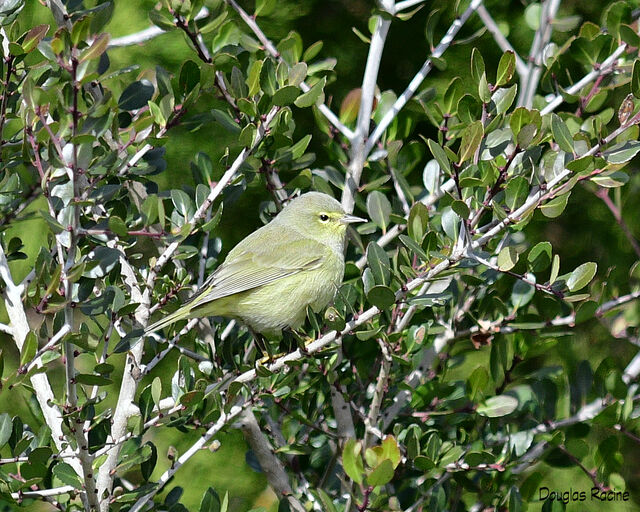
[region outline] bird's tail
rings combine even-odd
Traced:
[[[146,335],[154,332],[164,328],[176,322],[181,320],[190,318],[191,307],[183,306],[172,313],[168,315],[156,322],[150,325],[145,329],[144,334]]]

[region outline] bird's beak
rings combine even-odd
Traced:
[[[345,214],[340,220],[341,223],[346,224],[365,222],[367,222],[367,220],[353,215],[347,214]]]

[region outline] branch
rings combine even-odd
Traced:
[[[432,206],[447,192],[451,191],[455,186],[455,181],[450,179],[440,186],[436,193],[427,196],[420,200],[420,201],[428,207]],[[406,230],[406,224],[398,224],[391,228],[376,241],[379,246],[383,248],[396,238],[401,233]],[[361,271],[366,265],[367,259],[365,254],[356,261],[356,265]]]
[[[553,188],[560,183],[572,173],[566,168],[547,183],[545,189],[538,187],[534,187],[524,204],[516,210],[511,213],[504,219],[489,229],[480,237],[472,243],[471,249],[477,249],[485,244],[508,225],[518,222],[524,215],[532,209],[536,208],[545,197],[552,196],[554,192]],[[624,125],[615,130],[605,138],[600,143],[595,145],[582,156],[591,156],[597,153],[605,145],[609,143],[631,126],[629,125]]]
[[[117,402],[112,419],[112,425],[109,439],[113,441],[124,437],[127,432],[127,424],[129,417],[139,412],[134,402],[138,381],[136,373],[140,367],[145,343],[138,343],[128,352]],[[121,270],[124,276],[125,285],[129,288],[132,302],[140,304],[135,313],[135,319],[138,324],[145,326],[148,320],[150,301],[150,292],[147,288],[143,293],[138,285],[134,270],[130,265],[122,248],[117,245],[116,241],[111,241],[107,244],[121,252],[120,260]],[[113,449],[109,450],[107,458],[99,468],[97,480],[98,492],[100,499],[100,511],[108,512],[113,480],[120,450],[120,444],[114,443]]]
[[[295,496],[289,483],[288,477],[282,464],[273,452],[271,444],[265,434],[263,434],[252,411],[246,408],[240,416],[240,427],[248,444],[252,450],[258,461],[267,481],[274,491],[278,499],[285,498],[293,511],[300,512],[306,512],[305,508]]]
[[[516,71],[517,69],[518,74],[523,75],[527,73],[527,66],[519,55],[502,33],[497,25],[484,5],[482,3],[477,9],[477,13],[487,29],[492,35],[495,41],[502,51],[505,52],[509,51],[513,53],[515,57]]]
[[[402,1],[396,2],[395,7],[395,9],[394,9],[396,13],[422,3],[426,3],[426,0],[404,0]]]
[[[64,324],[62,328],[42,347],[37,351],[35,357],[29,362],[18,369],[18,373],[28,374],[34,367],[42,365],[41,356],[47,351],[53,348],[67,333],[71,332],[71,328],[68,324]]]
[[[152,360],[141,368],[141,377],[148,374],[174,347],[183,354],[192,359],[198,361],[208,361],[209,359],[181,346],[177,345],[179,339],[193,329],[200,319],[198,318],[192,318],[167,344],[166,348],[152,358]]]
[[[524,106],[527,108],[531,108],[534,96],[537,89],[542,72],[542,59],[545,48],[550,41],[552,32],[552,22],[555,17],[560,4],[560,0],[545,0],[542,6],[539,27],[535,34],[528,58],[529,62],[526,73],[520,75],[520,91],[517,106]]]
[[[400,111],[413,96],[432,68],[432,62],[430,57],[425,62],[421,68],[411,81],[405,90],[398,98],[382,119],[369,138],[365,146],[365,154],[368,155],[387,128]],[[460,17],[454,21],[443,38],[441,40],[432,53],[432,57],[438,58],[442,56],[451,43],[458,32],[471,15],[481,4],[483,0],[472,0],[470,5]]]
[[[381,357],[380,368],[376,382],[374,392],[365,422],[365,433],[363,441],[363,445],[365,449],[369,446],[369,440],[371,437],[371,430],[378,425],[380,409],[384,395],[389,383],[392,360],[389,350],[385,340],[381,338],[377,340],[381,350]]]
[[[45,422],[51,430],[51,436],[58,450],[61,455],[70,456],[69,462],[78,475],[82,475],[82,468],[77,459],[72,456],[73,452],[66,441],[65,435],[62,429],[62,415],[47,377],[46,373],[38,373],[29,378],[44,418]],[[2,294],[7,312],[10,321],[9,328],[17,348],[21,352],[25,341],[30,329],[21,296],[25,288],[25,284],[16,285],[13,281],[7,260],[1,242],[0,244],[0,277],[5,285]],[[42,367],[42,362],[40,358],[35,364],[38,368]]]
[[[610,73],[615,69],[617,60],[627,49],[627,44],[623,43],[609,56],[606,59],[580,80],[568,88],[564,91],[571,96],[579,92],[583,87],[592,82],[602,75]],[[563,94],[559,94],[552,97],[544,108],[539,112],[543,115],[552,112],[558,106],[563,103],[564,99]]]
[[[225,0],[239,15],[242,19],[253,32],[264,47],[265,51],[280,62],[284,62],[288,65],[282,58],[276,48],[260,28],[253,17],[249,15],[233,0]],[[334,113],[324,104],[319,104],[317,107],[324,117],[338,130],[350,141],[354,135],[352,131],[342,123]],[[299,86],[302,91],[306,93],[311,89],[304,80]]]
[[[227,413],[221,410],[219,419],[183,454],[172,465],[159,479],[155,489],[142,497],[136,502],[130,510],[130,512],[140,512],[145,506],[166,484],[173,475],[194,455],[208,443],[210,439],[232,420],[238,416],[250,403],[246,403],[241,405],[234,405]]]
[[[55,496],[68,493],[74,493],[78,491],[72,486],[68,485],[65,486],[49,489],[22,491],[11,493],[11,497],[14,499],[19,500],[26,498],[41,498]]]
[[[354,136],[352,140],[349,158],[350,162],[347,170],[341,202],[344,210],[348,213],[354,212],[355,196],[368,153],[365,149],[365,139],[368,134],[379,68],[386,39],[391,21],[378,15],[375,28],[371,38],[361,89],[361,95],[359,109]]]
[[[141,31],[131,34],[110,40],[107,47],[109,49],[117,47],[123,47],[143,43],[165,33],[166,31],[156,26],[152,26]],[[196,15],[193,19],[198,20],[208,17],[210,13],[206,7],[203,7]]]
[[[594,194],[603,201],[613,215],[617,223],[620,227],[628,241],[632,247],[638,258],[640,258],[640,245],[634,236],[626,222],[623,220],[621,209],[617,207],[613,201],[609,196],[609,191],[605,188],[599,188]]]
[[[78,97],[81,85],[77,77],[78,64],[77,49],[75,44],[71,51],[72,119],[72,164],[68,174],[73,192],[73,196],[66,207],[71,209],[70,223],[67,229],[69,240],[66,261],[61,261],[65,298],[64,316],[65,326],[72,332],[75,324],[74,317],[75,305],[73,299],[74,282],[69,278],[68,273],[74,265],[78,244],[78,231],[80,227],[80,210],[76,203],[80,195],[79,185],[78,148],[75,142],[78,132],[80,113],[78,107]],[[82,423],[73,419],[70,428],[76,442],[77,455],[82,467],[82,474],[84,485],[83,493],[91,510],[98,510],[99,505],[95,480],[93,476],[93,457],[89,452],[89,442]],[[75,356],[75,349],[72,341],[64,341],[66,396],[68,410],[75,416],[82,410],[79,406],[76,383]]]

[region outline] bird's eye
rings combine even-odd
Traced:
[[[325,214],[321,214],[320,217],[319,217],[322,222],[327,222],[329,220],[329,216]]]

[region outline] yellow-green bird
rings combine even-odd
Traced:
[[[287,328],[296,329],[304,323],[307,305],[317,312],[325,307],[333,298],[343,279],[344,267],[344,253],[347,225],[366,220],[346,213],[338,201],[325,193],[309,192],[291,201],[272,221],[249,235],[230,251],[226,259],[207,279],[200,290],[177,310],[147,328],[144,333],[150,333],[184,319],[219,316],[236,319],[257,333],[272,334]]]

